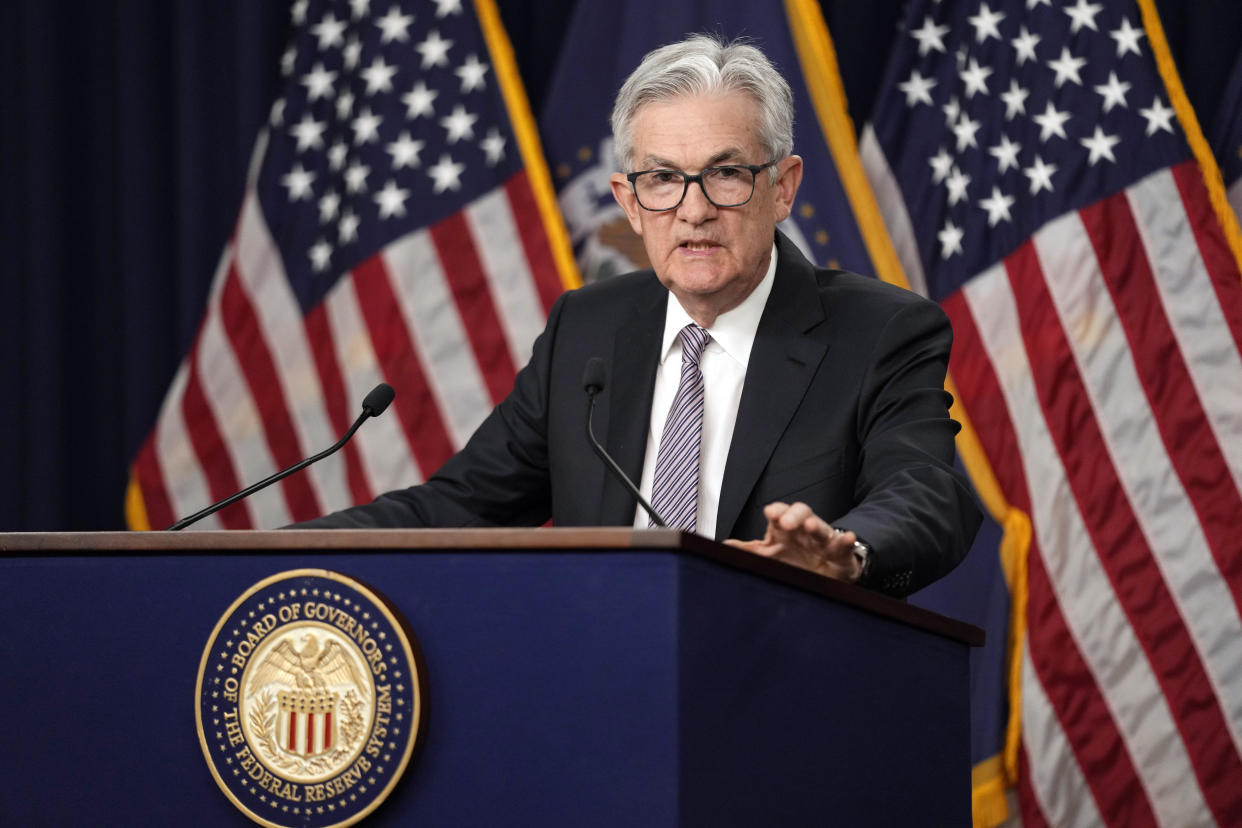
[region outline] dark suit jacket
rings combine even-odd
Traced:
[[[964,556],[978,526],[979,514],[972,492],[953,467],[955,424],[947,415],[949,396],[942,390],[952,338],[949,320],[935,304],[900,288],[849,272],[816,269],[778,232],[776,280],[756,333],[723,482],[715,538],[754,539],[765,533],[764,505],[775,500],[805,502],[830,523],[851,529],[874,548],[867,584],[890,593],[906,594],[945,574]],[[559,526],[632,524],[636,503],[590,450],[584,431],[587,402],[582,383],[584,365],[592,356],[604,358],[610,376],[596,408],[594,431],[633,480],[640,479],[668,293],[650,270],[603,281],[560,296],[511,394],[495,408],[466,445],[425,484],[386,494],[371,503],[303,524],[312,527],[362,527],[541,525],[550,517]]]

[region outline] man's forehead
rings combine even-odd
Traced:
[[[759,135],[759,109],[754,99],[740,91],[706,95],[684,95],[645,104],[638,109],[632,122],[635,161],[658,166],[713,165],[723,163],[754,163],[753,155],[762,150]]]

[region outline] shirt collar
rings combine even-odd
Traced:
[[[707,329],[715,343],[727,354],[742,366],[747,365],[761,316],[772,289],[777,261],[777,250],[774,242],[766,273],[761,281],[738,306],[718,316],[711,328]],[[661,365],[667,359],[681,329],[694,321],[684,309],[673,294],[669,291],[666,308],[666,316],[660,360]]]

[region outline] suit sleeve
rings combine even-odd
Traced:
[[[963,559],[982,519],[973,492],[955,465],[954,438],[960,426],[947,415],[951,398],[943,388],[952,342],[952,329],[942,310],[931,302],[919,301],[905,304],[888,319],[878,337],[861,385],[856,417],[861,449],[855,487],[855,507],[833,523],[852,530],[874,548],[865,585],[893,594],[906,595],[945,575]]]
[[[443,527],[539,526],[551,516],[551,503],[547,435],[551,357],[566,298],[564,294],[553,306],[546,327],[534,344],[531,360],[517,375],[512,392],[495,407],[466,444],[423,484],[383,494],[373,501],[299,524],[294,528],[394,528]]]

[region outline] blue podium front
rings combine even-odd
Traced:
[[[138,533],[2,535],[0,683],[9,757],[0,779],[0,823],[10,825],[251,825],[213,777],[196,726],[197,685],[204,649],[229,608],[254,585],[288,570],[328,570],[370,586],[406,621],[422,653],[421,734],[402,778],[363,824],[436,826],[967,825],[970,821],[968,650],[982,639],[978,630],[891,599],[669,530],[540,530]],[[259,821],[277,825],[343,825],[348,818],[306,801],[314,787],[264,784]],[[203,724],[227,741],[225,723]]]

